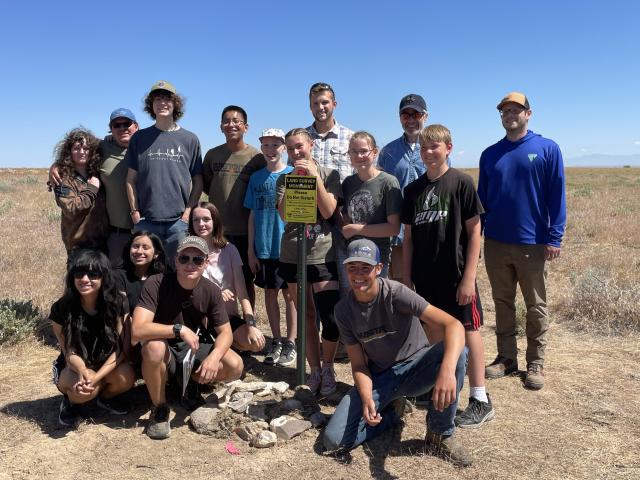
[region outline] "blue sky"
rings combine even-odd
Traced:
[[[4,113],[0,117],[1,167],[42,167],[51,164],[53,147],[67,130],[82,124],[101,136],[107,134],[108,113],[120,106],[132,108],[142,127],[153,123],[142,110],[142,100],[151,85],[160,78],[173,82],[187,100],[182,126],[198,134],[204,151],[224,141],[219,129],[219,113],[227,104],[239,104],[248,110],[250,128],[247,139],[256,146],[260,130],[269,127],[291,128],[311,124],[307,95],[309,86],[318,80],[333,84],[338,99],[337,120],[351,128],[369,130],[382,145],[401,135],[397,109],[400,98],[407,93],[421,93],[427,101],[431,123],[443,123],[452,130],[454,143],[453,165],[476,166],[481,151],[504,135],[495,106],[505,93],[517,89],[529,95],[533,112],[530,128],[558,142],[566,158],[595,153],[621,155],[640,154],[640,124],[637,110],[640,105],[640,27],[640,1],[557,1],[516,2],[512,0],[454,2],[413,1],[379,2],[190,2],[180,2],[53,2],[27,1],[7,3],[0,17],[0,51]]]

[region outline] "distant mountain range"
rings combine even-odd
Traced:
[[[604,167],[620,167],[627,166],[640,167],[640,154],[620,155],[596,154],[578,156],[564,159],[565,166]]]

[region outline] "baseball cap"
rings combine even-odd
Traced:
[[[111,113],[110,118],[110,123],[117,118],[126,118],[132,121],[133,122],[137,123],[136,119],[134,115],[129,109],[123,108],[118,108]]]
[[[342,263],[345,264],[355,262],[363,262],[374,266],[380,263],[380,253],[378,248],[375,243],[367,239],[359,239],[349,243],[347,251],[347,259]]]
[[[401,112],[406,109],[411,108],[421,113],[427,113],[427,108],[426,103],[423,97],[419,95],[415,94],[408,94],[402,98],[400,103],[399,110]]]
[[[166,81],[162,80],[161,80],[157,82],[151,87],[151,88],[149,92],[150,93],[156,90],[164,90],[169,92],[175,95],[177,91],[174,85]]]
[[[199,237],[195,236],[187,236],[180,242],[177,251],[178,253],[188,248],[194,248],[198,250],[205,255],[209,255],[209,249],[207,244],[205,240]]]
[[[278,128],[270,128],[263,130],[261,135],[258,140],[262,140],[263,137],[276,137],[281,139],[284,144],[285,140],[285,135],[284,131]]]
[[[501,110],[504,104],[511,102],[520,105],[529,111],[530,107],[529,102],[527,98],[523,93],[517,92],[511,92],[506,95],[497,106],[497,110]]]

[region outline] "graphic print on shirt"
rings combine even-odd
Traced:
[[[275,190],[276,191],[276,178],[269,178],[264,183],[254,187],[255,205],[255,210],[273,210],[277,209]]]
[[[155,152],[149,152],[148,157],[150,161],[170,161],[178,163],[184,162],[185,158],[185,154],[181,150],[181,145],[176,148],[166,148],[164,152],[159,149]]]
[[[383,338],[388,335],[392,335],[398,333],[395,331],[387,331],[385,327],[381,326],[382,327],[377,327],[366,331],[358,332],[357,335],[358,339],[364,343],[367,343],[371,341]]]
[[[352,223],[365,225],[374,213],[374,201],[373,196],[370,191],[364,190],[360,190],[353,194],[349,200],[348,213]]]
[[[306,227],[306,235],[307,239],[312,240],[316,240],[322,238],[324,238],[324,233],[322,233],[322,228],[321,224],[317,223],[315,224],[307,224]]]
[[[449,198],[440,198],[435,192],[436,187],[434,185],[417,197],[414,209],[414,220],[413,225],[417,226],[429,223],[433,223],[443,221],[446,225],[450,204]]]

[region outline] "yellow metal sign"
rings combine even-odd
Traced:
[[[317,178],[314,176],[290,175],[285,175],[285,221],[299,223],[315,223],[317,219]]]

